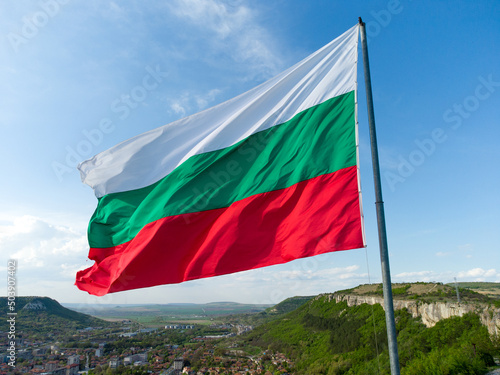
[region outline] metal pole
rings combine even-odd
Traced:
[[[375,188],[376,206],[381,263],[383,284],[384,306],[386,318],[388,341],[388,345],[390,360],[391,374],[396,375],[400,375],[400,369],[397,342],[395,323],[390,271],[387,240],[384,209],[382,195],[380,172],[378,154],[372,93],[366,35],[365,26],[360,17],[359,22],[360,27],[363,56],[365,81],[369,124],[373,171]]]
[[[458,285],[456,277],[453,279],[455,280],[455,284],[457,299],[458,304],[460,304],[459,286]]]

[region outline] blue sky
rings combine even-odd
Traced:
[[[497,165],[500,158],[500,3],[492,1],[385,1],[357,2],[283,0],[279,1],[241,0],[103,1],[41,0],[3,3],[0,15],[0,175],[0,270],[5,273],[8,258],[17,258],[18,295],[45,295],[67,303],[150,303],[231,301],[255,303],[276,303],[289,296],[318,294],[381,280],[362,63],[358,65],[360,156],[367,249],[327,254],[282,265],[204,280],[118,293],[99,298],[87,295],[73,286],[75,272],[93,264],[87,258],[86,226],[97,202],[91,189],[81,183],[75,164],[132,136],[225,101],[253,87],[304,58],[354,25],[362,15],[367,27],[392,275],[394,281],[500,281],[500,169]]]

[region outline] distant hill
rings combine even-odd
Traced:
[[[459,282],[458,284],[459,288],[469,289],[473,291],[487,296],[491,298],[500,299],[500,283],[488,282]],[[450,283],[450,286],[454,287],[454,284]]]
[[[89,327],[102,327],[111,325],[104,321],[63,307],[60,303],[53,299],[46,297],[40,297],[33,296],[29,297],[16,297],[15,313],[17,311],[16,320],[16,332],[39,333],[45,332],[62,333],[71,330],[81,329]],[[7,297],[0,297],[0,314],[5,317],[8,312]],[[6,331],[8,328],[7,318],[0,320],[0,331]]]
[[[168,323],[185,322],[199,323],[204,321],[209,322],[220,317],[225,317],[234,314],[255,314],[267,309],[271,305],[245,304],[230,302],[214,302],[216,303],[198,304],[180,304],[176,303],[168,304],[118,305],[68,305],[77,311],[107,320],[121,320],[128,319],[133,320],[147,326],[161,326]]]
[[[225,323],[241,324],[257,326],[279,318],[296,309],[314,297],[312,296],[297,296],[295,297],[291,297],[273,306],[268,306],[264,311],[264,309],[259,312],[252,312],[231,314],[220,318]]]
[[[270,315],[281,315],[286,314],[296,309],[313,298],[313,296],[296,296],[287,299],[274,306],[269,308],[265,310],[265,314]]]

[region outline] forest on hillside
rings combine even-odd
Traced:
[[[324,296],[312,300],[279,320],[258,327],[247,336],[244,345],[282,353],[295,361],[294,374],[323,375],[344,374],[390,374],[385,318],[385,314],[381,306],[364,304],[357,306],[348,307],[346,302],[330,301]],[[420,318],[413,318],[406,309],[395,311],[400,361],[402,373],[407,375],[438,374],[485,374],[490,366],[495,365],[494,358],[500,356],[500,347],[498,339],[490,336],[486,328],[481,323],[478,316],[472,313],[439,321],[434,327],[428,328],[422,323]]]

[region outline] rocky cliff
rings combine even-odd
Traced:
[[[467,313],[472,312],[479,315],[482,323],[487,327],[490,334],[497,336],[500,334],[500,309],[480,303],[472,303],[468,302],[460,303],[438,302],[426,303],[421,301],[409,300],[403,300],[394,298],[394,309],[400,309],[405,308],[411,313],[413,317],[421,317],[423,323],[428,327],[434,326],[439,320],[449,318],[455,316],[462,316]],[[360,305],[364,303],[371,304],[379,304],[384,307],[383,298],[375,296],[349,295],[349,294],[334,293],[328,295],[329,301],[335,300],[337,302],[346,301],[349,306]]]
[[[43,302],[39,300],[34,300],[32,301],[27,303],[22,309],[31,310],[45,310],[47,309]]]

